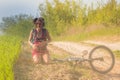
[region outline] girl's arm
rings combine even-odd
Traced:
[[[32,47],[33,45],[33,43],[31,41],[33,35],[32,34],[32,30],[29,35],[28,42]]]
[[[48,31],[46,29],[46,34],[48,44],[50,41],[51,43],[51,38]]]

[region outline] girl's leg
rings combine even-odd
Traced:
[[[39,57],[37,49],[37,47],[38,47],[35,43],[34,46],[32,50],[33,61],[34,63],[38,63],[39,61]]]
[[[47,53],[43,53],[45,54],[42,54],[43,61],[46,63],[50,62],[49,61],[49,54]]]
[[[38,55],[34,55],[33,57],[33,61],[34,63],[38,63],[39,62],[39,58]]]

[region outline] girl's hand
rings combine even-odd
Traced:
[[[38,44],[33,44],[32,47],[34,49],[35,49],[40,45]]]
[[[39,44],[40,47],[43,47],[47,46],[47,41],[44,41]]]
[[[35,49],[35,44],[32,44],[32,48]]]
[[[47,41],[43,41],[43,45],[47,45],[49,43]]]

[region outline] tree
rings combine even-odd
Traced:
[[[5,34],[9,34],[17,36],[24,37],[25,39],[26,35],[27,37],[29,33],[31,28],[32,28],[33,24],[32,23],[32,16],[24,15],[25,14],[21,14],[19,15],[18,15],[7,17],[2,18],[2,21],[3,31]]]

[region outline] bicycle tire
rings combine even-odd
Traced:
[[[90,62],[90,65],[94,71],[104,74],[107,73],[112,70],[112,68],[114,67],[114,64],[115,64],[115,58],[113,52],[107,47],[103,45],[101,45],[94,48],[91,51],[89,55],[89,59],[91,60],[89,62]],[[97,57],[97,56],[99,56],[99,53],[100,53],[100,57],[102,55],[101,60],[99,60],[99,62],[97,62],[98,60],[92,60],[92,59],[95,59],[95,58],[93,58],[94,55],[96,55],[96,58],[99,58],[99,57]],[[106,63],[105,60],[109,62],[107,64],[109,63],[109,65],[105,66],[105,64]],[[109,56],[106,55],[106,53],[107,53]],[[103,67],[106,67],[106,69],[103,68]],[[106,53],[103,52],[105,51]],[[96,64],[94,64],[95,62]],[[97,67],[96,65],[98,65]],[[100,67],[102,67],[101,69]],[[106,59],[105,59],[106,56]],[[99,51],[99,50],[101,50]],[[97,51],[98,51],[98,52]],[[96,52],[97,52],[97,53]],[[103,53],[104,53],[104,54]],[[103,54],[103,55],[102,54]],[[96,62],[97,62],[97,63]]]

